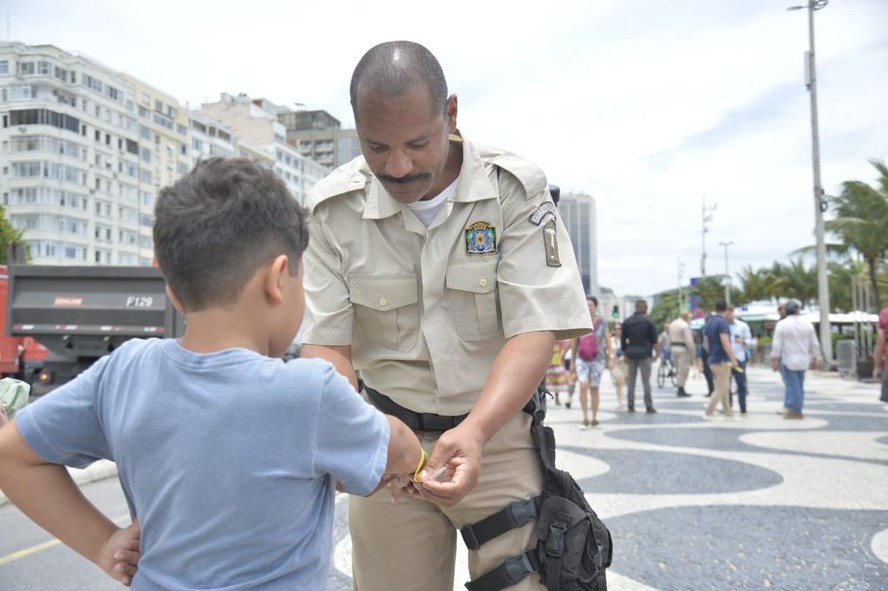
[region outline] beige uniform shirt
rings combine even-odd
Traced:
[[[672,321],[669,325],[668,329],[670,344],[685,343],[687,350],[694,354],[695,350],[695,344],[689,323],[679,317]]]
[[[360,157],[341,167],[314,186],[309,196],[310,239],[305,258],[306,316],[303,342],[320,345],[351,345],[352,363],[367,384],[411,410],[448,415],[462,414],[470,411],[506,338],[532,331],[554,331],[558,340],[589,333],[591,323],[571,243],[549,195],[547,182],[540,168],[510,153],[478,147],[463,141],[463,161],[454,194],[443,206],[427,229],[409,209],[391,198]]]

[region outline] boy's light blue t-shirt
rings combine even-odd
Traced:
[[[241,348],[201,355],[182,349],[174,339],[131,340],[72,381],[20,411],[15,420],[25,440],[47,461],[81,468],[102,457],[116,462],[121,483],[133,514],[141,519],[141,559],[132,590],[177,589],[263,590],[324,589],[327,579],[330,558],[335,479],[351,494],[366,495],[379,483],[386,465],[389,429],[386,417],[364,402],[327,361],[300,358],[286,363]]]

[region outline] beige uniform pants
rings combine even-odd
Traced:
[[[484,446],[479,484],[455,507],[443,508],[426,501],[403,496],[397,505],[392,504],[388,487],[369,497],[350,496],[349,512],[354,586],[355,591],[453,591],[457,529],[464,525],[474,523],[498,511],[514,501],[526,500],[540,494],[542,487],[542,468],[529,431],[531,416],[520,411]],[[505,533],[469,553],[469,575],[475,579],[496,567],[504,560],[518,555],[531,546],[535,523]],[[517,591],[546,591],[532,573],[510,589]],[[430,452],[440,434],[420,432],[419,436],[425,449]]]
[[[706,412],[707,415],[712,415],[717,405],[721,403],[722,409],[725,416],[732,416],[730,400],[730,391],[732,364],[729,362],[715,364],[710,366],[715,382],[715,390],[707,407]]]
[[[688,377],[690,366],[692,352],[683,346],[673,346],[671,349],[672,355],[675,361],[677,373],[676,383],[677,387],[684,388]]]

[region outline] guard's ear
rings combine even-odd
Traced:
[[[289,266],[289,261],[287,255],[281,254],[274,258],[266,267],[266,272],[264,284],[266,295],[271,303],[276,305],[283,302],[283,297],[284,281],[288,272]]]
[[[457,122],[458,102],[456,94],[451,94],[447,99],[445,109],[449,133],[455,133],[457,130]]]

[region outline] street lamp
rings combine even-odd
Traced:
[[[816,252],[820,319],[820,333],[821,351],[825,367],[830,369],[833,357],[829,313],[830,307],[826,263],[826,252],[824,234],[824,222],[823,215],[827,208],[821,183],[820,170],[819,138],[817,104],[817,82],[815,58],[814,11],[824,8],[828,4],[828,0],[809,0],[807,5],[792,6],[786,9],[791,11],[807,8],[809,19],[809,50],[806,57],[806,85],[810,95],[811,113],[813,173],[814,185]]]
[[[717,207],[717,203],[709,208],[706,207],[705,196],[703,197],[702,212],[702,245],[701,268],[701,276],[706,277],[706,255],[705,238],[708,231],[707,222],[712,221],[713,217],[712,211],[713,213]]]
[[[728,305],[731,303],[730,296],[731,279],[729,274],[728,257],[728,247],[734,244],[733,241],[729,241],[725,242],[721,241],[718,243],[724,247],[725,255],[725,300]]]

